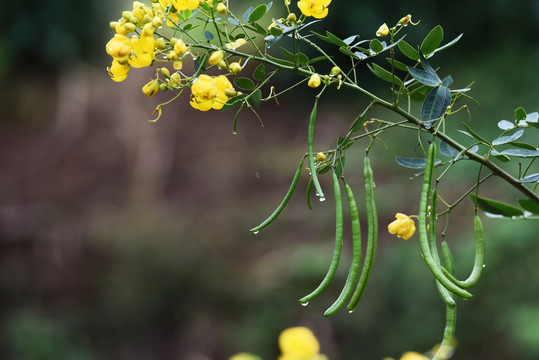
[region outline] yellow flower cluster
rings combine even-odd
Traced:
[[[201,74],[191,87],[191,98],[190,103],[192,107],[201,111],[207,111],[211,109],[221,109],[228,99],[230,92],[234,90],[232,85],[226,76],[221,75],[212,77],[204,74]]]
[[[168,47],[165,39],[154,39],[154,31],[163,25],[163,18],[173,18],[178,10],[195,9],[199,6],[199,0],[161,0],[150,7],[138,1],[133,1],[133,10],[122,12],[122,17],[117,21],[111,22],[111,27],[117,32],[106,45],[106,51],[113,59],[111,67],[107,69],[112,79],[117,82],[125,80],[128,75],[130,67],[140,68],[152,65],[155,59],[155,55]],[[165,55],[168,61],[177,62],[188,50],[186,44],[181,40],[171,40],[169,45],[173,48]],[[135,35],[127,36],[136,31],[140,28],[140,36]],[[181,68],[181,63],[175,63],[174,68]],[[167,5],[169,10],[165,11]],[[175,10],[171,12],[173,6]]]
[[[401,238],[407,240],[412,237],[416,229],[414,221],[410,217],[406,215],[398,212],[395,216],[396,220],[388,225],[388,231],[392,234],[396,235]]]
[[[325,18],[328,14],[328,7],[332,0],[301,0],[296,4],[304,16],[313,17],[318,19]]]

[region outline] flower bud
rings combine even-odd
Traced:
[[[216,51],[214,51],[211,55],[208,61],[210,65],[212,65],[214,66],[219,64],[223,59],[224,55],[222,51],[220,50]]]
[[[324,161],[326,159],[326,155],[324,153],[320,152],[318,153],[317,153],[316,157],[316,161]]]
[[[149,98],[154,95],[159,91],[159,84],[157,80],[152,80],[142,87],[142,92]]]
[[[175,51],[171,50],[166,54],[167,60],[172,61],[177,61],[178,59],[178,55]]]
[[[159,70],[161,74],[162,75],[166,77],[170,77],[170,73],[168,69],[164,67],[162,68],[159,69]]]
[[[227,97],[231,98],[237,95],[238,94],[236,90],[232,88],[226,88],[224,91],[224,92]]]
[[[133,12],[131,11],[123,11],[122,14],[122,18],[126,20],[126,21],[130,21],[131,17],[133,16]]]
[[[132,23],[128,22],[130,23],[125,23],[124,26],[125,30],[129,33],[134,32],[136,29],[136,25]]]
[[[179,87],[181,84],[181,77],[179,73],[177,71],[170,76],[169,82],[169,86],[170,85],[174,87]]]
[[[178,39],[174,37],[172,37],[169,42],[172,47],[175,45]]]
[[[321,79],[319,75],[317,74],[312,74],[308,82],[308,86],[312,88],[316,88],[320,86],[321,82]]]
[[[163,38],[159,38],[155,40],[155,46],[156,48],[161,50],[165,49],[167,45],[165,40]]]
[[[385,23],[381,25],[376,33],[376,36],[380,37],[384,37],[388,35],[389,33],[389,29],[386,23]]]
[[[401,19],[398,24],[403,26],[407,26],[407,25],[411,20],[412,16],[409,14],[404,17],[402,18]]]
[[[166,83],[162,83],[159,85],[159,89],[162,91],[167,91],[169,89],[167,84]]]
[[[142,20],[144,24],[146,24],[152,22],[152,18],[147,14],[146,14],[143,16],[143,20]]]
[[[388,225],[388,229],[389,233],[396,235],[402,239],[407,240],[412,237],[416,230],[414,221],[410,217],[406,215],[398,212],[395,216],[396,220]]]
[[[187,51],[187,47],[183,40],[180,39],[176,41],[176,42],[174,45],[174,52],[175,52],[180,56],[184,55]]]
[[[161,18],[157,16],[155,16],[152,20],[152,26],[155,28],[159,28],[163,26],[163,22]]]
[[[234,62],[230,64],[229,69],[232,74],[237,74],[241,72],[242,68],[239,62]]]
[[[223,70],[227,69],[228,66],[227,65],[225,61],[223,60],[222,60],[218,63],[218,67]]]
[[[115,30],[119,23],[116,21],[111,21],[109,24],[110,28],[113,30]]]
[[[290,13],[287,17],[286,20],[289,22],[295,22],[297,19],[296,15],[294,13]]]
[[[226,5],[222,3],[219,3],[217,6],[217,12],[221,14],[226,14],[228,10]]]
[[[340,74],[341,70],[338,66],[334,66],[331,70],[331,75],[336,76]]]

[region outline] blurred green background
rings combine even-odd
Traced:
[[[304,308],[296,301],[316,286],[329,266],[334,232],[332,198],[308,211],[304,200],[305,177],[280,220],[256,236],[247,231],[272,211],[286,191],[296,166],[306,147],[307,122],[314,93],[307,89],[293,98],[280,98],[280,106],[267,104],[262,107],[263,129],[253,115],[240,115],[237,135],[232,135],[232,113],[201,113],[189,108],[185,96],[167,108],[158,124],[147,123],[155,106],[169,94],[147,100],[140,90],[152,71],[132,71],[125,83],[112,83],[104,69],[111,63],[103,48],[112,34],[108,26],[131,2],[51,0],[46,2],[32,1],[3,3],[0,15],[0,109],[0,358],[10,360],[95,359],[128,360],[148,359],[219,360],[241,350],[256,353],[267,359],[277,358],[277,335],[287,326],[308,325],[320,340],[323,351],[333,359],[379,359],[409,350],[426,351],[442,339],[444,308],[419,254],[417,236],[406,242],[381,231],[379,253],[369,288],[359,308],[352,314],[343,312],[328,320],[321,315],[337,296],[346,277],[347,262],[327,292]],[[435,25],[442,24],[448,41],[463,32],[465,37],[450,50],[432,60],[442,75],[451,74],[459,88],[476,81],[472,94],[484,107],[470,105],[474,125],[490,140],[499,134],[494,125],[501,119],[512,120],[514,108],[522,106],[530,112],[539,110],[539,0],[491,0],[438,2],[421,0],[375,2],[333,0],[325,27],[342,37],[357,34],[369,39],[382,22],[392,23],[409,13],[422,24],[410,31],[409,42],[419,41]],[[457,331],[459,346],[455,359],[539,359],[539,260],[538,223],[485,219],[488,265],[471,301],[461,301]],[[413,133],[396,131],[383,137],[390,150],[378,145],[372,155],[381,230],[391,221],[395,212],[416,212],[420,184],[411,171],[396,167],[393,155],[419,156]],[[319,150],[330,149],[360,109],[361,101],[334,91],[333,100],[325,99],[320,103],[315,145]],[[461,277],[472,268],[471,205],[468,201],[453,214],[447,240],[454,250]],[[453,201],[475,180],[477,167],[463,162],[441,187],[442,195]],[[361,143],[349,154],[347,177],[361,197]],[[511,202],[519,195],[494,178],[481,187],[483,194]],[[368,72],[363,72],[365,86],[387,94],[389,90]],[[239,12],[256,1],[232,1],[231,8]],[[283,16],[281,2],[272,9],[272,16]],[[455,128],[469,116],[455,117]],[[322,185],[329,189],[329,180],[324,176]]]

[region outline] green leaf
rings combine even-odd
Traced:
[[[309,62],[309,58],[304,54],[300,52],[299,51],[296,55],[296,59],[298,64],[301,65],[305,64]]]
[[[412,158],[402,157],[396,156],[398,157],[395,157],[396,162],[401,166],[408,168],[415,169],[421,169],[425,168],[426,164],[426,158]],[[435,162],[435,166],[441,163],[441,160],[436,159]]]
[[[502,136],[492,141],[492,145],[500,145],[513,142],[514,141],[518,139],[523,135],[524,131],[523,129],[516,131],[514,134],[506,136]]]
[[[495,200],[477,196],[476,194],[470,192],[470,196],[474,202],[480,209],[484,211],[492,214],[499,215],[506,217],[523,216],[524,214],[522,210],[512,205]]]
[[[270,32],[274,37],[278,37],[282,35],[283,34],[283,30],[279,27],[277,26],[270,28]]]
[[[448,43],[436,49],[435,52],[438,52],[446,49],[452,46],[456,43],[462,38],[463,34],[461,34],[454,39]]]
[[[400,86],[403,84],[402,80],[395,76],[390,72],[384,69],[375,63],[371,63],[373,64],[368,65],[369,68],[374,75],[385,81],[392,83],[394,82],[396,86]]]
[[[539,173],[535,173],[535,174],[528,175],[523,178],[522,177],[519,181],[523,183],[535,182],[539,182]]]
[[[509,130],[514,128],[516,126],[513,123],[506,120],[500,120],[502,121],[498,122],[498,127],[503,130]]]
[[[264,16],[267,11],[267,6],[264,4],[262,4],[258,6],[249,14],[249,19],[247,20],[251,23],[254,23],[259,20]]]
[[[270,60],[281,65],[288,66],[294,66],[294,64],[293,62],[282,59],[272,56],[268,54],[265,56]]]
[[[518,202],[521,207],[525,210],[530,212],[534,214],[539,214],[539,205],[534,202],[533,200],[526,198],[524,199],[518,199]]]
[[[442,81],[442,85],[446,87],[449,87],[453,82],[453,78],[449,75],[445,77]]]
[[[384,45],[377,39],[375,38],[371,40],[369,46],[372,51],[377,54],[383,51],[384,49]]]
[[[491,153],[491,155],[495,157],[499,160],[503,162],[509,162],[511,159],[507,156],[502,154],[495,150],[492,150]]]
[[[214,39],[214,35],[209,31],[207,29],[204,33],[204,38],[205,36],[206,40],[211,41]]]
[[[526,120],[527,116],[526,111],[521,107],[520,107],[515,110],[515,117],[517,121],[524,120]]]
[[[244,77],[239,77],[234,79],[234,83],[240,88],[244,90],[253,90],[255,86],[253,82],[253,81],[248,78]]]
[[[453,157],[457,156],[460,152],[456,149],[444,141],[443,140],[440,144],[439,149],[442,154],[449,157]]]
[[[240,25],[239,21],[234,18],[230,17],[228,17],[228,22],[231,24],[235,26],[239,26]]]
[[[255,91],[250,95],[248,100],[252,107],[254,108],[258,108],[260,105],[262,97],[262,94],[260,90],[259,89]]]
[[[418,69],[411,67],[408,66],[407,69],[413,78],[419,82],[423,84],[431,87],[435,87],[441,85],[441,80],[439,77],[435,76],[429,72]]]
[[[244,22],[249,22],[249,18],[251,14],[254,10],[254,8],[253,7],[249,7],[244,14],[243,19]]]
[[[530,144],[521,142],[512,142],[511,145],[520,148],[528,150],[536,150],[536,147]]]
[[[293,62],[295,61],[295,55],[291,52],[286,49],[287,48],[281,47],[280,48],[280,49],[284,56],[288,59]]]
[[[322,35],[313,31],[311,32],[322,40],[329,43],[336,45],[340,47],[346,47],[349,45],[348,44],[334,35],[328,31],[326,31],[326,36]]]
[[[521,157],[524,158],[534,157],[539,157],[539,151],[535,150],[515,149],[508,149],[503,151],[502,150],[501,154],[511,156]]]
[[[408,71],[407,69],[407,65],[399,61],[388,57],[386,59],[389,63],[393,65],[393,67],[399,70],[404,71]]]
[[[221,109],[221,111],[225,111],[234,108],[239,105],[242,101],[247,95],[243,94],[242,95],[238,95],[228,99],[228,100],[223,106]]]
[[[490,147],[490,143],[471,129],[471,127],[465,123],[463,123],[463,125],[466,129],[468,133],[468,135],[476,139],[485,144],[488,144]]]
[[[451,94],[449,89],[443,86],[438,86],[431,91],[427,96],[423,104],[422,109],[422,114],[421,118],[426,128],[430,128],[435,120],[441,117],[446,111],[451,102]]]
[[[422,43],[420,47],[421,52],[426,56],[434,52],[442,42],[444,34],[442,27],[439,25],[430,31],[430,32],[425,38]]]
[[[253,78],[258,81],[262,81],[264,79],[266,72],[264,64],[260,63],[262,64],[259,64],[253,73]]]
[[[398,45],[399,50],[407,57],[412,60],[417,61],[419,60],[419,52],[411,46],[411,45],[404,41],[400,41]]]

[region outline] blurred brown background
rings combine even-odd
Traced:
[[[165,108],[159,123],[147,123],[156,104],[169,98],[169,92],[147,100],[139,90],[154,70],[132,71],[127,80],[119,84],[112,82],[104,69],[111,63],[103,48],[112,34],[108,26],[131,2],[50,0],[4,3],[0,15],[0,153],[0,358],[10,360],[94,359],[129,360],[147,359],[218,360],[240,351],[256,352],[266,359],[277,358],[277,334],[287,326],[306,325],[313,329],[330,359],[378,359],[411,350],[424,351],[442,339],[444,308],[420,256],[416,236],[406,243],[382,231],[397,211],[416,213],[419,184],[412,171],[397,167],[393,155],[418,156],[415,133],[396,131],[383,136],[389,150],[379,143],[372,155],[380,217],[380,248],[371,283],[359,308],[352,314],[343,312],[328,320],[321,315],[337,296],[346,276],[348,254],[332,286],[308,306],[302,308],[296,300],[311,291],[323,277],[331,258],[334,219],[331,197],[308,210],[304,200],[305,175],[289,205],[276,222],[256,236],[247,231],[271,213],[286,191],[300,157],[305,153],[307,126],[313,92],[306,88],[277,104],[264,104],[260,111],[264,127],[249,113],[240,114],[237,136],[232,134],[232,112],[199,112],[189,107],[186,95]],[[539,110],[539,0],[522,0],[429,2],[420,0],[352,3],[334,0],[324,27],[343,37],[357,33],[369,39],[382,22],[392,22],[409,13],[423,22],[409,37],[409,42],[418,41],[436,24],[444,26],[447,41],[464,32],[462,42],[433,60],[443,75],[452,74],[457,88],[476,81],[472,95],[482,103],[482,109],[470,103],[474,123],[488,139],[497,136],[496,122],[512,118],[515,107],[522,106],[530,112]],[[461,302],[457,332],[460,347],[455,359],[539,359],[538,223],[485,219],[487,246],[487,268],[472,300]],[[361,100],[335,92],[320,103],[316,134],[316,149],[330,149],[362,107]],[[470,202],[453,214],[448,238],[463,275],[472,265]],[[454,200],[476,180],[476,166],[462,163],[440,188],[449,201]],[[347,178],[362,198],[361,161],[363,145],[358,144],[347,157]],[[518,195],[499,181],[491,180],[482,189],[486,195],[513,202]],[[365,87],[388,94],[386,86],[364,71]],[[231,2],[232,9],[239,13],[255,1]],[[276,1],[271,16],[281,17],[284,6]],[[455,119],[454,127],[469,118],[464,115]],[[296,80],[284,77],[279,87]],[[329,191],[329,179],[322,177],[323,186]]]

